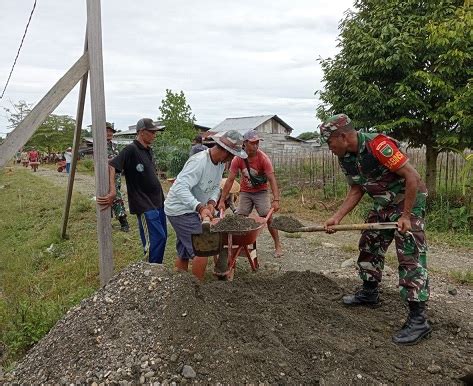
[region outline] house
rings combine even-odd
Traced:
[[[125,145],[131,143],[135,139],[136,135],[136,124],[128,126],[128,130],[118,132],[113,135],[114,142]],[[196,135],[210,130],[210,128],[202,125],[194,124],[194,128],[196,129]],[[153,121],[156,126],[160,128],[165,128],[165,125],[160,121]]]
[[[235,130],[243,134],[250,130],[255,130],[263,140],[260,144],[260,148],[266,152],[295,152],[309,150],[313,147],[305,141],[291,136],[293,128],[276,115],[264,115],[257,116],[234,118],[227,118],[212,129],[209,133],[217,133],[231,130]]]

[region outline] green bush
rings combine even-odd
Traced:
[[[189,157],[188,152],[182,149],[177,149],[172,152],[172,153],[169,161],[167,173],[168,177],[176,177],[180,172],[184,166],[186,162]]]
[[[94,171],[94,163],[93,159],[83,159],[78,161],[77,168],[78,171]]]

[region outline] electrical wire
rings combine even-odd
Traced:
[[[0,99],[2,99],[5,93],[7,87],[9,83],[11,77],[18,58],[25,38],[28,28],[34,12],[36,5],[37,0],[35,0],[33,6],[32,10],[30,14],[29,19],[26,26],[20,45],[16,56],[9,75],[4,88],[0,97]]]

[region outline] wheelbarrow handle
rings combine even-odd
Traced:
[[[274,211],[274,208],[271,208],[265,218],[265,223],[269,222],[268,221],[271,217]]]

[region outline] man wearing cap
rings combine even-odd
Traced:
[[[189,260],[192,260],[192,273],[200,280],[204,279],[208,258],[195,255],[192,245],[191,234],[202,234],[202,220],[213,218],[220,189],[220,183],[226,162],[231,161],[235,155],[242,158],[248,157],[242,148],[243,138],[238,132],[231,130],[220,135],[216,135],[212,137],[216,144],[214,147],[200,152],[189,158],[171,187],[165,201],[165,211],[168,218],[175,231],[177,239],[176,246],[177,252],[176,269],[180,271],[187,271]]]
[[[115,174],[115,186],[116,196],[113,202],[112,207],[112,212],[119,221],[121,227],[121,231],[125,232],[129,232],[129,226],[126,213],[123,199],[121,191],[121,173],[117,172]],[[113,135],[116,131],[111,123],[106,122],[107,146],[108,159],[110,160],[117,156],[119,153],[117,145],[112,141]]]
[[[209,148],[208,147],[202,144],[202,136],[198,135],[194,138],[193,143],[193,144],[188,155],[191,156],[197,153],[205,150]]]
[[[382,280],[385,253],[394,238],[399,265],[399,286],[402,299],[408,303],[409,311],[406,323],[393,337],[394,343],[407,345],[415,344],[431,332],[431,328],[427,320],[425,310],[426,302],[429,298],[429,287],[426,263],[426,254],[427,248],[424,230],[424,221],[427,190],[418,173],[410,164],[407,156],[399,150],[397,142],[388,136],[381,134],[356,132],[349,117],[342,113],[330,118],[320,126],[321,135],[326,141],[332,153],[338,157],[340,165],[350,185],[350,189],[341,207],[324,223],[328,233],[333,233],[332,225],[336,225],[358,204],[365,193],[373,199],[374,205],[367,218],[367,222],[397,222],[397,230],[363,230],[359,243],[360,253],[358,259],[359,274],[364,286],[357,293],[343,297],[343,303],[348,306],[363,305],[376,305],[379,301],[378,283]]]
[[[248,155],[248,159],[234,158],[231,164],[228,177],[223,189],[221,197],[218,205],[219,210],[225,210],[225,200],[229,192],[238,173],[241,172],[239,204],[237,210],[237,214],[245,216],[249,216],[254,207],[260,216],[265,217],[272,207],[276,213],[279,209],[279,204],[280,200],[279,191],[271,161],[267,155],[259,148],[259,143],[261,139],[255,130],[251,130],[244,134],[244,147]],[[273,239],[275,248],[274,257],[282,257],[282,248],[277,230],[271,227],[269,222],[268,229]],[[268,189],[268,181],[274,198],[271,201]]]
[[[109,195],[97,198],[97,203],[105,208],[112,206],[116,196],[115,173],[125,173],[130,213],[137,215],[140,235],[144,249],[145,259],[152,263],[162,264],[163,260],[167,234],[166,219],[163,208],[164,196],[162,188],[156,173],[156,167],[151,145],[155,139],[157,131],[161,131],[150,118],[142,118],[136,124],[137,137],[132,144],[127,145],[116,157],[109,161]]]

